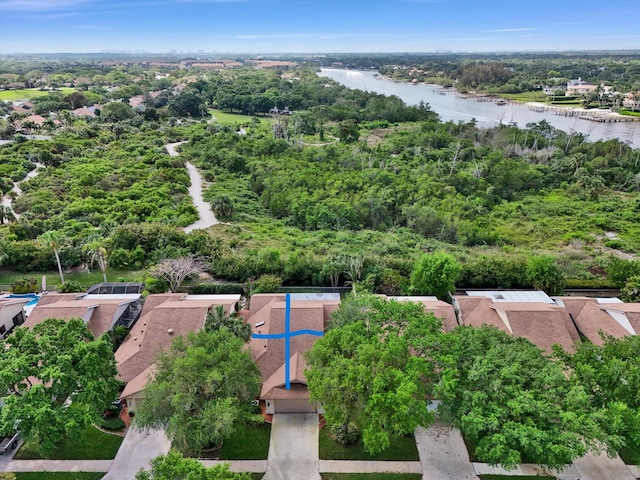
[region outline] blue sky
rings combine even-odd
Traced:
[[[22,52],[36,53],[120,51],[249,53],[378,52],[484,51],[618,49],[640,49],[640,0],[623,0],[610,3],[593,0],[575,2],[538,0],[208,0],[0,0],[0,53]]]

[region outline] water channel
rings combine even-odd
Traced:
[[[351,89],[358,89],[388,95],[396,95],[409,105],[415,105],[423,101],[429,104],[432,110],[438,113],[442,121],[460,121],[467,122],[475,119],[480,127],[493,127],[502,123],[514,123],[523,129],[529,123],[545,120],[556,128],[569,132],[574,131],[587,135],[587,140],[594,141],[616,138],[640,149],[640,121],[613,123],[602,123],[570,117],[560,116],[548,111],[538,112],[530,110],[526,105],[518,104],[497,105],[493,102],[480,102],[475,99],[459,97],[453,94],[443,95],[438,92],[440,85],[414,84],[403,82],[398,82],[381,77],[375,71],[362,71],[322,68],[318,75],[331,78]]]

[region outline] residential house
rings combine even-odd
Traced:
[[[318,336],[306,334],[289,337],[289,358],[285,358],[285,339],[269,339],[252,337],[250,344],[252,355],[260,369],[263,384],[259,399],[264,403],[266,414],[281,413],[313,413],[321,411],[318,404],[310,401],[304,371],[306,367],[304,353],[311,349]],[[331,313],[338,309],[340,303],[339,294],[291,294],[290,307],[290,331],[309,330],[319,332],[324,332],[329,322]],[[285,294],[256,294],[251,297],[250,311],[246,313],[254,335],[281,334],[285,332],[285,313],[286,307]],[[290,389],[286,388],[286,361],[289,362],[290,378]]]
[[[111,330],[117,325],[129,327],[137,320],[141,310],[140,301],[141,295],[137,294],[111,295],[101,295],[77,293],[71,294],[56,294],[51,293],[42,296],[27,318],[25,325],[30,328],[42,322],[48,318],[55,318],[67,320],[74,318],[81,318],[96,338]]]
[[[0,340],[8,336],[15,327],[24,324],[25,318],[24,307],[33,299],[30,297],[18,297],[9,295],[0,297]]]
[[[566,91],[566,96],[576,96],[584,94],[588,94],[596,91],[599,86],[582,80],[581,77],[577,79],[572,79],[567,82]]]
[[[486,324],[493,326],[512,335],[526,338],[545,351],[550,352],[553,345],[558,344],[566,350],[571,352],[574,348],[574,344],[580,340],[579,334],[566,309],[558,305],[542,291],[468,291],[466,295],[453,295],[453,304],[460,324],[478,327]]]
[[[629,92],[624,95],[623,104],[624,107],[631,110],[640,110],[640,91],[633,93],[634,92]]]
[[[601,335],[610,336],[617,338],[640,333],[640,303],[624,303],[616,298],[559,297],[553,297],[557,304],[564,307],[581,335],[593,343],[599,345],[603,345],[603,339]]]
[[[200,330],[204,327],[207,313],[217,306],[222,305],[229,314],[235,311],[240,297],[239,295],[205,295],[160,294],[147,296],[139,319],[115,354],[120,379],[128,383],[120,397],[126,401],[129,411],[134,411],[144,397],[144,389],[152,374],[155,360],[158,354],[167,349],[175,337]]]

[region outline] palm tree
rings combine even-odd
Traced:
[[[0,205],[0,224],[4,224],[6,220],[7,223],[17,220],[11,208],[7,206],[3,205]],[[0,199],[2,196],[0,191],[0,193]]]
[[[61,231],[50,230],[40,235],[36,240],[42,245],[53,249],[56,260],[61,282],[64,283],[64,278],[59,254],[59,250],[60,246],[67,242],[67,237]]]
[[[108,253],[106,249],[100,240],[93,240],[83,246],[83,252],[90,254],[90,263],[92,268],[95,260],[97,262],[99,267],[102,272],[104,282],[107,283],[106,269],[108,265],[107,259]]]
[[[243,318],[235,313],[228,315],[224,306],[219,305],[207,313],[204,330],[211,332],[226,328],[234,335],[242,339],[245,343],[249,341],[252,333],[252,329],[250,325],[245,322]]]

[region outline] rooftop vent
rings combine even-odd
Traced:
[[[266,323],[263,321],[256,323],[255,327],[259,327],[264,325]]]
[[[167,331],[167,332],[169,335],[173,335],[174,334],[174,330],[170,328]]]

